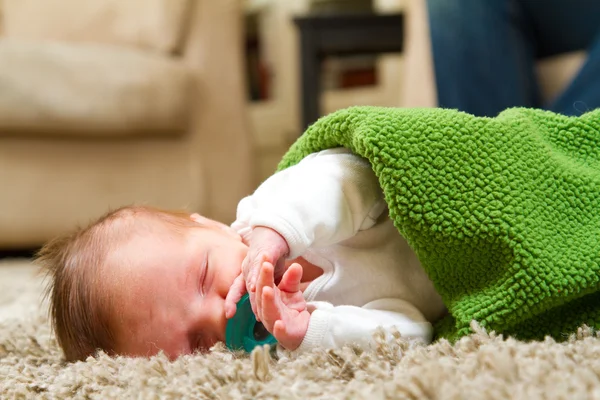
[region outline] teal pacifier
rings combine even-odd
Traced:
[[[268,344],[273,347],[277,342],[275,338],[267,331],[263,324],[257,321],[252,310],[249,295],[245,294],[237,304],[237,310],[235,315],[227,321],[226,329],[225,342],[227,347],[232,350],[243,350],[249,353],[256,347]]]

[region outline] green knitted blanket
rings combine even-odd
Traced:
[[[470,321],[475,320],[490,330],[524,339],[540,339],[549,334],[561,341],[583,324],[600,329],[600,108],[579,117],[567,117],[540,110],[511,108],[494,118],[481,118],[453,110],[439,109],[396,109],[369,107],[355,107],[336,112],[319,120],[306,131],[289,150],[279,165],[283,169],[298,162],[308,154],[328,148],[344,147],[369,160],[384,192],[395,226],[413,248],[448,308],[450,314],[436,325],[436,336],[453,340],[470,333]]]

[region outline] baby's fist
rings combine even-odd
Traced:
[[[248,252],[242,263],[242,271],[233,283],[226,298],[226,318],[232,318],[236,311],[236,304],[247,291],[249,293],[252,309],[255,315],[259,318],[256,311],[257,307],[255,297],[256,281],[258,277],[261,266],[263,262],[267,262],[275,266],[275,276],[282,276],[285,266],[285,257],[289,252],[289,247],[284,238],[275,231],[269,228],[263,227],[254,227],[248,241]]]
[[[277,280],[283,274],[285,267],[285,258],[289,253],[289,247],[285,239],[275,231],[269,228],[259,226],[254,228],[250,237],[249,249],[247,255],[242,264],[242,272],[246,284],[246,288],[250,294],[250,298],[253,310],[256,315],[256,305],[254,295],[256,288],[256,284],[262,264],[267,262],[274,266],[274,275]],[[260,298],[256,300],[260,303]]]

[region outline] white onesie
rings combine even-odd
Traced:
[[[289,259],[301,256],[311,263],[323,269],[324,273],[309,284],[304,293],[311,315],[307,334],[297,351],[304,351],[316,347],[339,347],[345,344],[354,344],[367,349],[372,342],[373,334],[378,327],[390,328],[394,325],[404,337],[430,343],[432,335],[432,322],[440,318],[446,311],[445,307],[414,253],[392,223],[379,184],[368,162],[345,149],[337,148],[311,154],[296,165],[271,176],[252,195],[245,198],[238,204],[237,219],[231,226],[243,236],[247,236],[255,226],[270,227],[284,237],[290,248]]]

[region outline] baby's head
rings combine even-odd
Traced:
[[[171,358],[207,349],[217,342],[224,340],[226,321],[224,313],[224,302],[229,288],[240,271],[247,249],[238,234],[226,225],[194,214],[164,211],[148,207],[134,206],[119,209],[109,213],[87,227],[51,241],[41,249],[37,260],[50,276],[47,291],[50,301],[50,313],[55,333],[68,361],[82,360],[101,349],[112,355],[150,356],[161,350]]]

